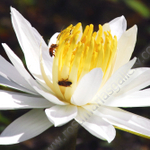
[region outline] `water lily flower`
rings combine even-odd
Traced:
[[[51,38],[48,45],[44,41],[42,37],[20,13],[15,9],[11,7],[11,16],[13,27],[24,55],[28,72],[25,68],[23,64],[16,54],[4,43],[2,45],[9,58],[11,63],[8,62],[0,55],[0,84],[17,90],[11,91],[0,90],[0,110],[25,109],[33,109],[28,112],[11,123],[0,135],[0,144],[15,144],[32,138],[40,134],[52,126],[60,126],[65,124],[74,119],[92,134],[98,138],[111,142],[114,138],[116,134],[115,128],[117,128],[150,138],[150,120],[117,107],[138,107],[150,105],[150,89],[141,90],[150,84],[150,68],[141,68],[131,69],[137,58],[130,59],[136,42],[137,30],[136,24],[126,31],[126,20],[123,16],[116,18],[108,23],[99,26],[99,30],[96,32],[93,31],[93,25],[87,25],[82,33],[82,23],[78,23],[76,26],[71,25],[59,33],[55,33]]]

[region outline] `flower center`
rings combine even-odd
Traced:
[[[60,33],[57,37],[57,41],[55,47],[55,52],[54,56],[52,73],[53,89],[57,96],[62,100],[62,99],[69,102],[81,78],[87,73],[93,69],[99,67],[101,68],[104,74],[103,77],[104,78],[114,59],[116,53],[117,47],[117,38],[115,35],[113,38],[110,31],[105,32],[104,33],[103,28],[100,24],[98,32],[93,32],[93,25],[91,24],[86,26],[84,31],[82,34],[82,27],[81,23],[79,23],[75,26],[71,25],[69,26]]]

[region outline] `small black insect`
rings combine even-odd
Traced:
[[[58,85],[68,87],[73,83],[70,81],[69,82],[67,78],[66,80],[58,81]]]

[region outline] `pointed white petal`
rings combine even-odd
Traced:
[[[50,79],[52,80],[52,73],[53,59],[54,58],[50,57],[49,50],[47,46],[43,40],[43,43],[40,43],[40,49],[42,50],[42,54],[43,60],[44,60],[46,65],[47,65],[48,71],[46,72]],[[35,30],[35,34],[38,40],[39,37],[39,40],[37,41],[41,41],[41,36],[37,31],[37,30],[33,28]],[[42,82],[39,82],[43,84],[41,85],[43,85],[47,88],[48,88],[46,84],[45,83],[44,81],[43,83],[43,77],[42,76],[38,79]],[[39,55],[39,59],[40,61],[40,57]],[[37,76],[36,78],[38,78]]]
[[[71,99],[71,102],[76,105],[79,105],[80,106],[85,104],[91,101],[94,96],[97,92],[100,86],[102,80],[103,74],[102,70],[100,69],[102,68],[96,68],[92,70],[84,76],[83,77],[80,81]]]
[[[109,22],[109,24],[111,31],[111,33],[114,37],[116,34],[118,41],[122,35],[126,30],[127,26],[126,20],[124,16],[120,16],[122,17],[118,17]]]
[[[135,24],[134,26],[125,32],[123,34],[120,39],[119,38],[118,45],[117,56],[114,68],[114,72],[120,67],[129,61],[133,52],[135,46],[137,35],[137,27]]]
[[[123,84],[120,84],[118,80],[121,78],[126,79],[125,81],[127,82],[129,78],[126,78],[127,74],[129,71],[131,67],[132,67],[136,60],[136,58],[133,59],[123,66],[116,71],[103,86],[95,96],[92,100],[91,104],[92,103],[96,103],[99,102],[97,103],[105,104],[107,101],[112,99],[117,92],[117,94],[119,93],[121,88],[122,88]],[[130,73],[132,76],[132,71]]]
[[[30,85],[31,86],[33,87],[35,91],[36,91],[44,97],[51,102],[55,104],[65,105],[65,103],[61,101],[51,94],[51,91],[48,91],[40,86],[30,75],[26,70],[23,65],[21,61],[14,53],[6,44],[3,44],[3,45],[8,56],[11,61],[15,67],[18,71]]]
[[[23,65],[21,61],[14,53],[9,47],[7,44],[3,43],[2,44],[2,45],[4,49],[12,63],[15,63],[16,65],[17,66],[14,65],[18,71],[16,72],[19,72],[23,77],[24,75],[22,73],[23,69],[21,68],[20,67],[21,71],[21,74],[18,69],[19,69],[18,65],[24,66]],[[42,81],[39,77],[38,79],[36,78],[37,81],[43,86],[44,86],[44,88],[49,90],[50,93],[53,93],[49,87],[48,88],[46,84],[43,79]],[[27,75],[29,73],[25,73],[26,78],[28,78]],[[17,64],[18,61],[19,64]]]
[[[45,108],[53,106],[55,104],[53,104],[47,100],[42,97],[38,96],[34,96],[30,94],[26,94],[22,93],[12,92],[8,91],[0,90],[0,110],[6,110],[15,109],[19,109],[36,108]]]
[[[29,89],[29,92],[33,94],[37,94],[37,93],[32,87],[31,85],[30,87],[30,83],[29,85],[27,81],[26,83],[26,81],[20,74],[14,66],[12,65],[1,56],[0,57],[0,75],[1,75],[9,80],[11,80],[18,84],[19,85],[27,89],[28,91]],[[5,45],[4,43],[3,45]]]
[[[4,130],[0,136],[0,144],[3,145],[14,144],[27,140],[36,136],[40,134],[46,130],[53,125],[47,118],[43,110],[41,109],[34,109],[25,114],[17,119],[12,123]]]
[[[42,57],[43,59],[42,60],[44,65],[44,69],[46,72],[46,74],[50,81],[52,81],[52,71],[53,61],[53,57],[50,56],[49,51],[50,50],[43,50],[42,48]],[[51,38],[48,45],[49,49],[52,44],[56,44],[57,38],[57,36],[60,34],[58,32],[54,34]]]
[[[132,133],[141,135],[150,137],[150,120],[148,119],[134,114],[118,108],[106,107],[102,107],[95,113],[98,115],[104,118],[105,120],[121,129],[126,130]]]
[[[41,56],[40,56],[42,60],[42,64],[44,68],[45,73],[48,78],[51,82],[52,84],[52,73],[53,61],[53,57],[50,56],[49,51],[47,51],[41,50]],[[42,74],[42,71],[41,72]],[[44,80],[44,77],[43,78]]]
[[[144,92],[139,92],[139,95],[138,92],[138,91],[150,85],[150,78],[149,73],[150,75],[150,69],[148,68],[138,68],[136,69],[132,69],[132,74],[127,74],[125,78],[123,77],[118,78],[118,82],[116,79],[116,90],[118,86],[118,90],[119,88],[118,92],[117,92],[111,96],[111,100],[107,101],[106,101],[105,105],[115,106],[122,103],[120,102],[123,101],[123,102],[121,106],[119,107],[123,106],[123,104],[125,104],[124,107],[128,105],[129,107],[130,103],[129,99],[133,99],[133,101],[136,99],[132,97],[135,96],[134,92],[136,93],[140,96],[140,95],[144,95]],[[135,103],[135,106],[140,106],[139,105],[140,103]],[[146,96],[146,94],[143,98],[145,97],[145,100],[148,100],[148,96],[147,99]],[[145,106],[147,106],[148,102],[149,101],[145,102]],[[134,106],[132,103],[130,107]],[[143,104],[144,106],[144,101],[143,102],[142,106]],[[128,99],[127,101],[124,99]],[[147,93],[146,91],[145,94]],[[133,96],[132,94],[133,92]],[[131,94],[131,98],[130,96]],[[140,97],[139,98],[140,101]]]
[[[108,140],[106,141],[111,142],[114,138],[116,134],[116,132],[113,126],[105,121],[100,117],[92,114],[91,116],[88,115],[91,115],[89,114],[91,113],[86,110],[82,108],[78,108],[78,114],[76,118],[74,119],[79,123],[89,132],[98,138],[105,140]],[[89,116],[88,118],[87,116],[88,116]],[[87,118],[86,120],[86,116]]]
[[[62,106],[57,105],[55,106],[54,106],[50,108],[45,110],[45,112],[48,118],[54,125],[56,128],[56,126],[60,126],[68,122],[74,118],[77,114],[77,107],[72,105],[68,105]]]
[[[48,42],[48,46],[49,48],[52,44],[56,44],[57,38],[57,36],[61,33],[57,32],[50,38],[49,44]]]
[[[7,86],[7,87],[15,89],[21,91],[28,93],[34,94],[34,93],[21,86],[10,80],[6,77],[5,79],[4,77],[0,75],[0,85]]]
[[[125,96],[126,97],[121,98],[117,98],[112,101],[109,101],[108,104],[107,101],[105,105],[109,106],[118,107],[141,107],[150,106],[150,89],[145,89],[147,90],[138,91]]]
[[[35,28],[33,28],[29,22],[15,9],[11,7],[11,17],[13,26],[17,37],[20,45],[23,51],[25,58],[27,66],[29,70],[32,74],[40,83],[44,85],[43,79],[41,75],[40,68],[39,59],[40,49],[41,45],[43,50],[48,50],[48,46],[45,43],[41,35],[37,32]]]
[[[130,80],[127,81],[123,86],[121,90],[122,90],[122,93],[128,93],[128,94],[132,92],[140,90],[150,85],[150,68],[145,70],[142,69],[141,71],[140,68],[136,68],[138,69],[134,69],[132,70],[133,72],[132,76],[130,76]]]
[[[67,103],[60,100],[56,97],[49,93],[50,92],[45,91],[38,86],[35,86],[34,89],[46,99],[55,104],[62,105],[67,105]]]

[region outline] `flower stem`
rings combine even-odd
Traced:
[[[78,130],[79,124],[74,120],[73,120],[67,124],[65,128],[64,134],[66,138],[66,142],[64,144],[62,148],[61,146],[61,149],[66,150],[75,150],[76,148],[76,142]]]

